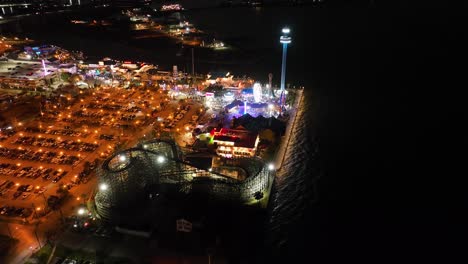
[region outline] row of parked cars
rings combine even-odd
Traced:
[[[26,184],[20,185],[15,184],[11,181],[9,180],[5,180],[7,181],[1,181],[0,184],[0,196],[3,196],[10,189],[14,186],[18,186],[16,191],[13,195],[13,199],[16,199],[22,195],[22,199],[25,199],[31,195],[31,193],[40,194],[44,192],[45,192],[46,188],[45,187],[37,186],[34,189],[34,186],[30,184]]]
[[[94,262],[87,260],[76,260],[72,258],[65,258],[65,259],[60,257],[56,257],[49,263],[54,264],[94,264]]]
[[[30,149],[23,149],[21,148],[15,149],[3,147],[0,147],[0,157],[4,157],[10,159],[16,160],[21,159],[21,160],[40,161],[49,163],[58,164],[76,165],[80,159],[80,157],[72,155],[67,155],[62,153],[58,154],[57,152],[49,151],[34,151]]]
[[[1,129],[0,134],[0,141],[6,140],[7,139],[14,135],[16,132],[15,130],[11,129]]]
[[[84,142],[79,142],[71,140],[66,140],[58,141],[53,138],[47,138],[41,137],[41,138],[29,136],[23,136],[18,138],[11,143],[18,144],[29,145],[33,146],[53,148],[67,149],[77,151],[82,151],[91,152],[98,148],[98,145],[96,144]]]
[[[2,206],[4,207],[0,207],[0,215],[14,217],[22,217],[26,218],[30,216],[33,212],[34,211],[30,208],[25,208],[21,207],[17,208],[13,206]]]
[[[176,112],[172,115],[175,117],[171,120],[172,119],[166,119],[164,122],[165,127],[171,129],[169,128],[173,128],[177,122],[179,122],[184,116],[190,108],[190,105],[187,105],[186,107],[181,110]]]
[[[10,175],[14,176],[18,178],[23,178],[23,177],[35,179],[40,177],[44,180],[51,180],[51,178],[53,182],[56,182],[66,175],[68,171],[64,171],[61,169],[55,170],[51,168],[46,168],[41,166],[39,167],[35,167],[29,166],[20,168],[16,165],[8,163],[0,163],[0,175]]]
[[[15,185],[14,182],[13,182],[9,180],[3,180],[1,181],[0,182],[0,196],[1,196],[5,193]]]
[[[44,133],[47,134],[58,135],[73,136],[78,137],[80,136],[85,137],[90,134],[88,133],[84,133],[76,131],[69,129],[57,129],[53,130],[45,130]]]

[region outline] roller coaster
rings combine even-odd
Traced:
[[[144,141],[131,148],[116,152],[103,163],[97,170],[98,186],[95,198],[96,213],[101,219],[112,222],[112,218],[119,217],[126,208],[130,208],[140,204],[160,185],[170,185],[175,192],[182,194],[202,193],[220,201],[227,201],[242,204],[256,204],[267,194],[274,175],[273,171],[269,170],[260,158],[244,158],[236,160],[236,165],[246,171],[248,177],[242,181],[208,170],[198,167],[184,160],[185,153],[171,140],[152,139],[154,140]]]

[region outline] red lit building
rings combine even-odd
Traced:
[[[216,130],[216,128],[209,132],[212,138],[212,142],[217,144],[216,154],[227,158],[254,157],[259,140],[258,133],[252,132],[246,130],[232,129],[221,128],[220,130]]]

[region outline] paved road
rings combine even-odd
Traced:
[[[12,237],[18,239],[19,241],[13,248],[10,253],[2,259],[0,257],[0,263],[12,263],[10,264],[22,263],[36,250],[39,248],[38,239],[42,246],[44,243],[44,230],[39,226],[37,233],[39,238],[37,239],[34,231],[37,226],[28,225],[14,224],[6,222],[0,222],[0,233],[4,235],[9,235],[8,229],[10,230]]]

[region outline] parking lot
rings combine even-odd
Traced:
[[[93,170],[101,161],[114,152],[117,147],[134,144],[137,140],[151,135],[158,137],[164,131],[174,132],[176,142],[182,146],[192,143],[191,131],[197,126],[197,121],[205,113],[200,101],[190,99],[170,98],[167,91],[152,89],[125,89],[117,88],[105,89],[101,88],[82,92],[74,97],[68,96],[48,101],[42,109],[40,118],[22,122],[0,132],[0,217],[18,217],[31,219],[35,216],[34,212],[40,214],[46,205],[46,199],[52,195],[56,195],[58,189],[65,188],[74,196],[79,197],[82,193],[90,193],[95,186],[90,186],[75,194],[75,185],[86,183],[94,175]]]

